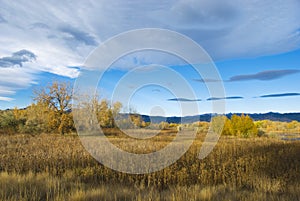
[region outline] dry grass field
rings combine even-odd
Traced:
[[[82,145],[78,136],[74,135],[48,135],[44,134],[35,136],[27,135],[0,135],[0,200],[109,200],[172,200],[176,201],[199,200],[300,200],[300,141],[284,141],[265,137],[244,139],[233,137],[221,137],[217,145],[207,158],[200,161],[197,157],[204,135],[199,135],[187,153],[180,158],[176,163],[160,171],[149,174],[138,175],[121,173],[105,167],[92,158]],[[168,144],[173,137],[168,133],[162,133],[149,143],[153,146],[159,148]],[[121,148],[129,145],[111,131],[109,137],[110,141]],[[130,145],[134,151],[136,142]],[[138,146],[135,147],[139,153]]]

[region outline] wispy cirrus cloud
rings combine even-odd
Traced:
[[[6,87],[0,86],[0,100],[3,101],[9,102],[14,100],[14,98],[8,97],[14,95],[15,93],[16,92],[9,87]]]
[[[0,85],[0,94],[3,95],[11,95],[15,94],[15,91],[10,90],[8,87],[1,87]]]
[[[170,29],[185,34],[203,46],[214,59],[226,59],[267,55],[295,50],[299,48],[300,40],[299,30],[300,26],[300,14],[299,10],[300,2],[296,0],[279,0],[275,3],[269,0],[263,2],[247,0],[243,1],[235,0],[225,0],[221,2],[217,0],[163,0],[158,4],[152,1],[138,2],[133,0],[125,1],[117,0],[113,2],[107,0],[95,1],[87,0],[83,5],[81,1],[63,2],[50,1],[44,2],[28,2],[13,4],[9,1],[1,1],[0,10],[2,23],[0,36],[6,39],[0,51],[12,51],[12,48],[26,48],[34,46],[37,50],[39,46],[56,49],[55,55],[44,48],[40,48],[37,54],[41,59],[39,52],[44,52],[62,58],[58,66],[70,66],[79,65],[77,61],[81,61],[94,49],[85,46],[93,46],[119,33],[139,28],[153,27]],[[76,48],[70,44],[76,40]]]
[[[300,70],[294,69],[287,69],[283,70],[272,70],[259,72],[254,74],[250,74],[238,75],[231,77],[228,81],[228,82],[245,81],[255,80],[266,81],[278,79],[286,76],[295,74],[300,72]]]
[[[270,94],[262,95],[258,97],[253,97],[256,98],[272,98],[283,97],[287,97],[300,96],[300,93],[280,93],[278,94]]]
[[[3,101],[11,101],[15,99],[12,96],[16,94],[16,91],[30,87],[32,85],[37,84],[37,79],[35,71],[31,69],[27,68],[22,68],[9,67],[5,68],[0,68],[0,78],[1,76],[0,83],[0,97],[2,97],[0,100]],[[27,66],[26,62],[24,65]]]
[[[230,1],[226,0],[221,3],[217,0],[208,1],[204,0],[182,0],[176,2],[168,8],[164,8],[169,12],[160,11],[155,17],[160,21],[172,27],[175,27],[191,37],[204,46],[204,47],[215,59],[232,57],[234,55],[240,57],[246,57],[258,55],[265,55],[277,53],[284,51],[290,48],[299,48],[290,42],[294,40],[298,45],[300,35],[298,31],[300,23],[295,16],[300,16],[299,11],[300,2],[296,0],[280,1],[275,2],[268,0],[263,2],[257,1],[255,2],[250,0],[242,1],[236,0]],[[281,30],[280,26],[287,28],[287,30]],[[256,30],[262,30],[261,32]],[[279,49],[280,45],[282,49]]]

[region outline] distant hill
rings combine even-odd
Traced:
[[[214,114],[204,114],[200,115],[191,116],[179,117],[171,117],[155,116],[141,115],[143,121],[148,122],[159,123],[163,121],[165,121],[169,123],[192,123],[198,121],[204,121],[209,122],[211,118]],[[256,121],[259,120],[269,120],[276,121],[289,122],[294,120],[299,121],[300,121],[300,113],[278,113],[271,112],[267,113],[263,113],[255,114],[257,113],[251,114],[246,114],[245,112],[245,115],[249,115],[250,117]],[[230,114],[225,115],[229,118],[234,114],[228,113]],[[240,115],[243,113],[235,113],[235,114]]]

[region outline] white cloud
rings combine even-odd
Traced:
[[[214,59],[228,59],[244,57],[252,57],[282,53],[300,48],[300,2],[296,0],[226,0],[222,1],[216,0],[163,0],[159,2],[150,0],[141,1],[131,0],[71,1],[24,1],[19,2],[7,1],[0,1],[0,58],[9,56],[20,50],[25,49],[37,55],[35,62],[27,63],[22,68],[4,70],[0,69],[1,80],[0,85],[8,87],[12,91],[30,85],[35,78],[34,73],[39,72],[50,72],[55,74],[75,78],[78,74],[78,69],[69,66],[81,66],[88,55],[99,43],[121,32],[139,28],[167,28],[187,35],[203,46]],[[13,76],[18,86],[13,86],[8,77],[12,78],[10,73],[19,73],[19,77]],[[144,60],[150,63],[154,57],[145,56]],[[138,58],[143,60],[142,53]],[[156,64],[159,59],[155,59]],[[162,57],[161,61],[165,62]]]
[[[34,78],[34,71],[29,69],[23,68],[16,68],[13,67],[9,68],[0,68],[0,75],[1,79],[0,82],[1,84],[6,83],[8,84],[5,86],[13,86],[22,88],[35,83]]]
[[[11,95],[15,94],[15,92],[10,90],[8,91],[6,91],[0,90],[0,94],[4,94]]]
[[[12,101],[15,100],[13,98],[0,96],[0,101],[9,101],[7,102]]]
[[[4,87],[0,86],[0,95],[12,95],[16,93],[14,91],[9,89],[9,87]]]

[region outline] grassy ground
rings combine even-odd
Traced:
[[[77,136],[41,135],[36,136],[24,135],[14,135],[8,136],[0,135],[0,200],[141,200],[244,200],[300,200],[300,142],[284,141],[268,138],[259,138],[245,139],[222,137],[213,151],[207,158],[200,161],[197,157],[204,135],[199,135],[189,151],[174,164],[160,171],[151,174],[135,175],[117,172],[101,165],[86,152]],[[144,140],[140,142],[158,149],[168,144],[173,137],[168,137],[168,133],[163,133],[151,141]],[[121,148],[136,145],[136,141],[124,143],[124,139],[111,135],[110,140]],[[130,150],[140,152],[139,146]]]

